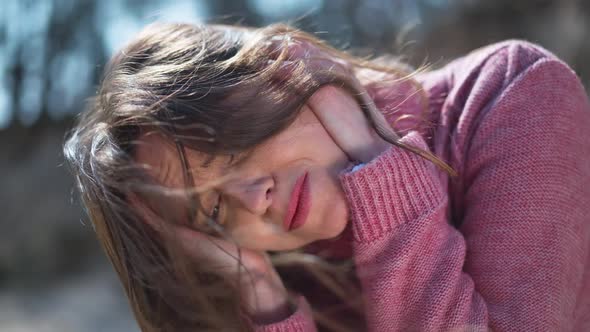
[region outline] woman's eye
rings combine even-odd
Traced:
[[[219,194],[215,205],[212,209],[210,214],[210,218],[215,221],[217,222],[219,218],[220,209],[221,201],[221,197]]]

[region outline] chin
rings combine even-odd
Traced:
[[[343,219],[338,218],[335,222],[330,223],[330,227],[326,227],[324,228],[325,230],[322,234],[322,238],[317,240],[326,240],[335,238],[339,236],[343,233],[346,228],[347,224],[347,219],[345,218],[341,218]]]

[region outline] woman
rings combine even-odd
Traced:
[[[66,141],[65,154],[76,175],[81,194],[99,238],[120,277],[142,331],[246,330],[267,331],[313,331],[317,328],[359,330],[345,323],[348,313],[315,310],[327,304],[317,287],[322,284],[332,290],[340,304],[361,312],[366,329],[374,331],[585,330],[590,329],[590,223],[590,105],[579,79],[565,64],[544,49],[521,41],[507,41],[477,50],[435,71],[410,73],[404,65],[363,61],[331,48],[310,35],[279,24],[256,30],[229,26],[150,25],[111,60],[97,96]],[[360,287],[347,281],[346,259],[354,261],[354,275]],[[279,274],[274,267],[294,260],[302,267]],[[302,291],[287,291],[286,283],[303,284]],[[303,278],[306,267],[316,279]]]

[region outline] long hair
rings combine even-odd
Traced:
[[[133,153],[139,135],[146,132],[156,132],[191,149],[211,155],[234,155],[252,148],[286,128],[296,117],[308,98],[318,89],[326,84],[335,84],[351,92],[378,134],[387,141],[424,157],[452,174],[453,170],[431,153],[400,143],[396,132],[382,120],[375,102],[374,83],[360,77],[363,70],[377,71],[389,77],[389,88],[397,82],[414,82],[406,66],[393,64],[385,65],[354,57],[333,48],[311,35],[282,24],[257,29],[222,25],[154,24],[147,27],[132,41],[117,53],[108,64],[96,95],[79,117],[64,146],[64,154],[75,176],[82,200],[100,242],[119,276],[141,331],[251,330],[240,304],[238,293],[233,284],[205,265],[189,261],[173,243],[168,243],[146,224],[129,202],[129,195],[168,195],[166,191],[157,188],[147,174],[145,167],[134,162]],[[336,292],[324,274],[314,274]],[[319,319],[326,326],[335,326]],[[373,86],[369,93],[364,88]]]

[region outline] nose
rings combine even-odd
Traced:
[[[232,183],[228,183],[225,189],[227,195],[241,206],[254,214],[261,215],[265,214],[272,203],[272,194],[275,184],[273,178],[270,176],[264,176],[251,179],[232,181]]]

